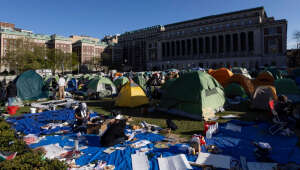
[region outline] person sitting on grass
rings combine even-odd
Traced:
[[[87,107],[86,103],[81,103],[75,110],[75,118],[76,118],[74,126],[76,132],[77,131],[78,131],[86,133],[87,127],[87,123],[90,117],[90,112]]]
[[[114,122],[112,123],[111,124],[105,132],[101,137],[100,142],[101,146],[106,147],[112,146],[125,142],[128,138],[128,136],[126,136],[124,131],[126,127],[126,119],[122,119],[118,118],[121,116],[117,116]]]
[[[288,121],[288,117],[290,114],[290,102],[289,104],[287,96],[283,95],[280,95],[278,98],[278,100],[275,105],[275,109],[277,113],[279,118],[282,121],[286,121],[284,122]]]

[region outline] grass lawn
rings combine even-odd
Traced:
[[[117,111],[124,115],[130,116],[133,118],[133,122],[130,124],[138,124],[142,121],[146,121],[147,123],[154,124],[160,126],[165,129],[166,125],[166,119],[171,118],[175,123],[178,127],[178,130],[171,132],[188,139],[194,134],[198,134],[202,133],[203,129],[203,121],[199,121],[177,116],[164,113],[160,112],[153,112],[151,113],[143,111],[143,108],[132,109],[126,108],[115,108],[114,103],[112,99],[107,98],[102,100],[92,100],[86,101],[89,109],[96,112],[100,114],[110,115],[112,110]],[[252,121],[263,120],[270,121],[271,117],[269,113],[261,111],[252,111],[248,109],[249,104],[250,103],[246,102],[238,105],[234,105],[229,108],[227,108],[225,112],[216,114],[219,116],[231,114],[239,116],[240,120],[248,121]],[[21,108],[17,112],[16,116],[29,112],[29,105]],[[219,119],[218,122],[222,123],[231,120],[229,119]]]
[[[166,119],[171,118],[179,128],[176,131],[172,132],[179,135],[182,137],[190,138],[194,134],[200,134],[204,130],[203,125],[203,121],[199,121],[177,116],[164,113],[160,112],[155,112],[151,113],[143,111],[143,108],[134,109],[124,108],[115,109],[113,104],[113,100],[109,99],[103,99],[105,100],[91,101],[86,101],[90,109],[104,115],[109,115],[112,110],[116,110],[120,111],[124,115],[130,116],[133,118],[133,122],[130,124],[137,124],[142,121],[146,121],[147,123],[154,124],[160,126],[165,129],[166,125]],[[264,112],[254,111],[249,111],[247,102],[239,105],[237,105],[231,108],[227,111],[222,113],[216,114],[220,116],[231,114],[240,116],[240,120],[250,121],[261,120],[268,120],[268,113]],[[229,120],[219,119],[218,122],[225,122]]]

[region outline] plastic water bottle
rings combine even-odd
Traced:
[[[206,138],[208,139],[212,138],[212,129],[210,127],[206,132]]]

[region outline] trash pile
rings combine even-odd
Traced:
[[[17,117],[8,118],[6,121],[12,124],[16,131],[24,134],[23,139],[32,149],[42,151],[45,158],[51,159],[55,158],[66,161],[72,169],[81,168],[92,169],[96,168],[125,169],[159,169],[163,170],[176,169],[196,169],[206,167],[224,168],[228,169],[242,166],[242,160],[248,167],[267,166],[277,166],[291,162],[300,164],[300,149],[296,146],[298,139],[295,135],[287,136],[282,140],[282,134],[270,135],[269,130],[270,124],[265,123],[245,122],[233,120],[228,123],[222,124],[211,122],[205,123],[205,136],[194,134],[190,141],[183,142],[171,137],[165,137],[160,133],[171,133],[171,128],[176,129],[176,124],[170,120],[166,121],[170,129],[163,129],[158,126],[150,124],[144,121],[137,125],[130,125],[130,118],[118,114],[116,117],[99,115],[95,113],[91,114],[92,126],[87,127],[87,133],[75,132],[72,126],[75,120],[75,115],[74,110],[68,109],[63,110],[49,111],[39,113],[27,114]],[[117,138],[113,135],[123,136],[124,139]],[[123,131],[117,131],[122,129],[122,123],[125,123]],[[277,162],[271,164],[265,162]]]

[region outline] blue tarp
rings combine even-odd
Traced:
[[[253,122],[231,121],[230,123],[237,125],[242,126],[242,132],[235,132],[225,129],[226,124],[220,124],[218,133],[213,135],[212,139],[206,139],[207,144],[214,144],[223,150],[222,155],[231,155],[234,159],[238,159],[242,156],[246,157],[247,161],[256,161],[254,153],[255,146],[251,142],[268,142],[272,147],[271,157],[275,162],[282,163],[295,162],[300,164],[300,149],[296,145],[298,138],[294,136],[289,137],[278,135],[271,136],[268,132],[269,124],[262,122]],[[137,149],[132,148],[126,143],[123,145],[117,145],[126,147],[126,150],[117,150],[111,154],[107,154],[103,152],[106,148],[100,146],[100,141],[99,136],[93,135],[84,135],[81,138],[79,147],[83,146],[87,146],[87,149],[82,149],[83,155],[76,159],[76,164],[81,165],[85,165],[94,161],[103,160],[116,166],[116,169],[132,169],[131,160],[131,154],[135,153]],[[49,132],[41,131],[39,127],[48,123],[55,121],[64,121],[73,122],[74,111],[70,110],[61,110],[59,111],[53,111],[34,114],[26,114],[22,117],[9,118],[8,121],[12,123],[15,129],[26,134],[33,133],[35,134],[54,133],[50,130]],[[136,140],[148,140],[153,142],[144,147],[151,149],[148,153],[149,160],[151,169],[158,170],[158,166],[157,157],[164,156],[162,157],[170,156],[182,153],[186,154],[189,161],[195,161],[197,157],[193,155],[188,155],[186,151],[181,149],[184,144],[177,144],[172,146],[168,149],[159,149],[154,147],[155,142],[163,140],[165,138],[159,134],[147,133],[139,133],[134,136],[138,139]],[[51,136],[47,136],[36,144],[29,145],[32,149],[41,146],[58,143],[61,147],[66,146],[74,147],[74,139],[77,138],[75,133],[69,132],[71,133]],[[126,128],[126,133],[130,133],[132,131]],[[201,151],[206,152],[206,150],[203,146]]]

